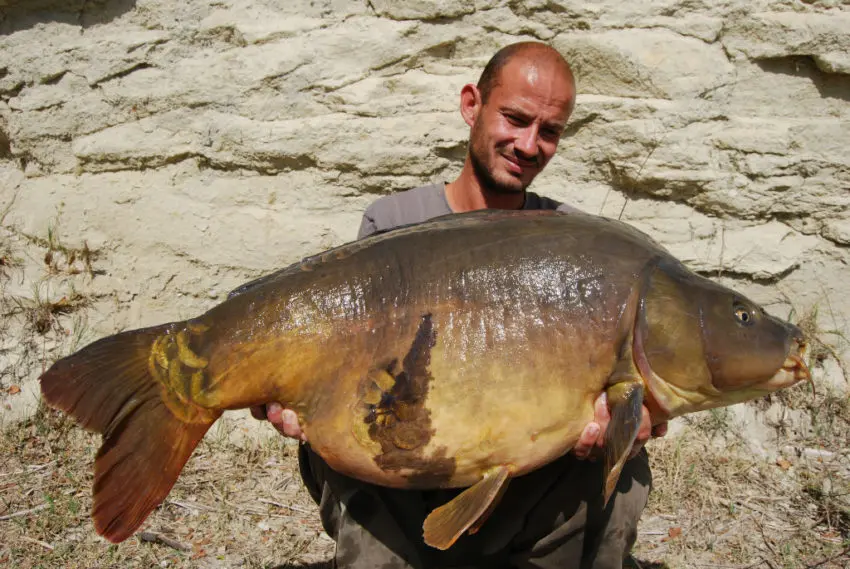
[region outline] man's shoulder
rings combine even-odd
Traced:
[[[369,225],[368,234],[410,224],[423,222],[434,217],[451,213],[444,192],[444,183],[423,186],[381,197],[370,204],[365,211],[363,222]],[[361,230],[361,238],[364,230]]]
[[[366,212],[382,212],[386,210],[408,207],[414,207],[435,202],[440,205],[445,202],[444,193],[444,184],[440,183],[422,186],[399,192],[383,196],[371,203],[367,208]]]

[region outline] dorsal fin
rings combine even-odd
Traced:
[[[379,231],[359,240],[353,241],[306,258],[288,266],[243,284],[229,293],[228,298],[231,298],[295,272],[313,270],[330,260],[341,259],[381,241],[401,235],[437,231],[459,227],[465,227],[493,221],[515,218],[530,218],[550,217],[570,214],[553,210],[509,210],[488,209],[463,213],[442,215],[424,222],[404,225],[391,229]]]

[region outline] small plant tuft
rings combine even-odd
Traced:
[[[52,331],[60,333],[64,333],[59,317],[65,315],[72,314],[90,305],[90,299],[73,289],[67,294],[57,299],[51,299],[49,293],[44,290],[46,288],[43,283],[34,285],[32,297],[8,296],[5,301],[8,308],[5,312],[6,317],[20,316],[31,330],[40,335],[44,335]]]

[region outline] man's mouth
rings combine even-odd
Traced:
[[[516,174],[521,174],[526,171],[531,170],[537,167],[537,162],[532,160],[525,160],[519,159],[513,156],[503,155],[501,156],[506,160],[510,172]]]

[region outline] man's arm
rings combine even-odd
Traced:
[[[581,210],[573,206],[569,205],[565,203],[562,203],[555,209],[560,212],[571,213],[586,213]]]
[[[362,239],[376,232],[377,230],[377,226],[374,219],[371,214],[371,207],[367,209],[362,218],[360,227],[358,232],[357,239]]]

